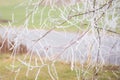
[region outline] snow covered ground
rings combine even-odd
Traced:
[[[33,51],[34,53],[43,57],[43,56],[51,60],[63,60],[67,62],[77,62],[84,63],[89,58],[93,62],[97,60],[97,55],[99,59],[103,64],[111,64],[120,65],[120,37],[119,35],[111,34],[100,34],[101,38],[100,39],[100,46],[99,43],[99,37],[94,34],[90,33],[85,34],[82,38],[81,36],[82,34],[73,33],[67,32],[61,32],[53,31],[46,35],[46,36],[39,40],[38,39],[44,35],[47,31],[45,30],[31,30],[11,28],[0,28],[0,34],[2,38],[6,38],[7,37],[9,41],[14,41],[16,44],[13,46],[16,47],[20,44],[24,44],[28,49],[29,50]],[[98,56],[98,52],[99,50],[99,54]]]

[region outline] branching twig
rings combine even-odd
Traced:
[[[118,32],[107,29],[104,29],[99,27],[95,27],[95,28],[100,30],[104,30],[108,32],[114,33],[115,34],[120,35],[120,33],[118,33]]]
[[[89,28],[88,30],[87,30],[80,35],[82,36],[78,37],[78,38],[67,45],[66,46],[61,53],[60,53],[53,57],[53,60],[58,59],[56,58],[60,57],[60,55],[61,55],[69,48],[73,45],[77,43],[77,41],[78,41],[84,37],[90,30]]]
[[[69,19],[73,18],[71,17],[76,17],[82,15],[93,13],[93,12],[98,11],[102,9],[109,4],[111,4],[113,0],[110,0],[110,1],[104,4],[100,7],[96,9],[82,13],[76,14],[77,15],[72,15]]]

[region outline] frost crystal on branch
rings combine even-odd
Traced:
[[[15,28],[16,29],[7,28],[11,30],[8,31],[4,30],[2,31],[6,31],[4,35],[7,35],[7,38],[3,36],[2,38],[4,38],[3,42],[0,47],[2,51],[3,44],[4,44],[6,39],[8,40],[7,43],[12,46],[11,47],[13,58],[15,58],[16,54],[21,50],[27,52],[24,57],[24,59],[17,58],[21,65],[19,67],[16,71],[16,80],[19,73],[22,68],[21,64],[23,65],[27,66],[26,76],[30,76],[29,75],[30,70],[34,69],[38,69],[35,76],[35,80],[39,79],[38,78],[38,75],[42,75],[40,73],[42,69],[42,68],[47,67],[48,73],[52,80],[59,80],[59,76],[55,64],[60,61],[70,65],[71,70],[76,72],[76,78],[79,80],[86,80],[86,74],[89,74],[89,70],[93,68],[94,72],[92,75],[92,79],[99,79],[97,75],[104,64],[109,64],[120,65],[120,49],[119,51],[120,45],[120,32],[116,29],[120,29],[120,13],[119,15],[120,9],[120,5],[119,7],[120,1],[118,0],[28,0],[23,3],[24,6],[26,6],[26,12],[25,17],[23,20],[24,22],[20,31]],[[34,27],[34,30],[27,29],[29,28],[29,23],[31,23],[31,26]],[[36,18],[40,18],[38,19],[36,21]],[[38,26],[39,24],[39,30],[38,28],[37,30]],[[68,32],[68,31],[72,31],[73,32]],[[13,60],[13,64],[14,66],[14,62]],[[35,25],[38,24],[37,26]],[[35,58],[33,57],[36,56]]]

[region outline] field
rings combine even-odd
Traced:
[[[23,59],[24,55],[25,54],[21,55],[17,55],[15,60],[14,69],[12,67],[13,58],[10,57],[10,54],[1,54],[0,57],[0,80],[14,80],[17,73],[18,72],[14,72],[19,68],[21,68],[19,73],[16,78],[16,80],[34,80],[38,70],[39,70],[39,68],[35,68],[34,70],[34,68],[29,71],[28,77],[27,78],[26,74],[28,67],[24,65],[20,62],[19,62],[17,58],[22,59]],[[100,70],[98,74],[97,75],[97,76],[92,75],[94,74],[93,70],[94,72],[94,68],[91,68],[86,75],[85,74],[83,78],[82,71],[83,69],[83,71],[87,71],[86,70],[85,66],[84,69],[79,68],[82,69],[80,70],[81,72],[80,72],[82,77],[79,78],[82,80],[84,79],[91,80],[93,76],[98,78],[98,80],[109,80],[107,79],[115,80],[119,80],[120,78],[120,67],[118,66],[112,66],[108,65],[110,66],[104,66],[102,70]],[[59,79],[60,80],[74,80],[78,79],[76,77],[76,72],[74,69],[73,72],[70,68],[70,64],[66,64],[61,62],[56,62],[55,64]],[[45,67],[41,68],[40,75],[39,73],[38,80],[51,80],[51,79],[48,73],[48,69],[47,66],[43,66]],[[35,65],[34,61],[35,59],[35,57],[33,57],[32,60],[32,65]],[[50,62],[47,62],[47,64],[51,66]],[[29,59],[28,57],[26,61],[29,61]],[[41,64],[40,62],[39,64]],[[51,68],[52,70],[52,67]]]
[[[23,26],[25,23],[26,18],[27,18],[29,17],[27,16],[28,17],[24,16],[26,15],[26,8],[27,8],[25,4],[26,4],[25,1],[21,0],[20,1],[14,0],[15,1],[8,0],[10,1],[5,0],[3,1],[1,0],[0,3],[1,1],[0,6],[0,24],[3,25],[9,25],[9,23],[16,27]],[[52,17],[57,18],[59,18],[60,14],[60,11],[58,9],[52,10],[53,9],[49,6],[46,6],[46,7],[43,5],[42,5],[38,7],[38,12],[34,14],[34,18],[29,20],[28,25],[27,27],[29,28],[46,29],[50,29],[56,25],[56,23],[49,22],[53,20],[47,18],[50,18],[50,14],[52,19]],[[63,28],[59,28],[55,30],[57,30],[64,31],[62,30],[73,31],[71,32],[78,30],[79,28],[80,27],[75,27],[74,24],[70,26],[69,27],[68,23],[66,23],[61,26],[67,26]],[[78,23],[77,22],[77,26],[81,26],[81,28],[85,28],[86,26],[85,24],[84,26]],[[28,8],[32,10],[34,5],[32,5]],[[30,12],[27,14],[31,14],[32,11],[29,10],[28,12]],[[62,21],[60,21],[60,23],[64,22],[64,20]],[[61,8],[59,7],[61,10],[62,8],[61,6]],[[32,17],[31,15],[30,17]],[[21,4],[23,5],[20,5]]]
[[[46,29],[50,29],[56,25],[56,23],[61,23],[65,21],[63,20],[61,20],[55,23],[53,19],[53,22],[51,18],[60,19],[61,19],[60,17],[62,16],[61,11],[56,8],[57,9],[53,9],[49,6],[46,6],[46,7],[43,5],[39,6],[38,9],[37,13],[33,14],[35,15],[33,16],[32,15],[31,12],[35,12],[31,10],[33,10],[35,6],[31,4],[31,6],[27,7],[27,4],[25,2],[29,0],[18,0],[20,1],[14,0],[15,1],[11,0],[1,0],[0,7],[0,24],[5,25],[9,25],[8,21],[9,22],[11,22],[11,24],[17,27],[19,26],[23,26],[25,24],[25,20],[28,18],[29,18],[29,21],[27,25],[28,28]],[[79,29],[79,30],[83,30],[90,26],[89,21],[86,20],[86,19],[81,22],[77,22],[76,20],[77,18],[75,18],[75,22],[71,20],[70,21],[65,23],[65,24],[59,26],[63,26],[63,28],[59,28],[55,30],[60,30],[64,31],[63,30],[75,32],[76,31]],[[117,21],[118,23],[117,27],[118,26],[115,30],[115,31],[120,32],[119,25],[119,21]],[[28,17],[28,16],[26,18],[26,12],[27,8],[29,8],[28,13],[28,15],[30,14],[31,16]],[[99,23],[100,28],[101,27],[101,23]],[[66,15],[67,14],[69,13],[65,11]],[[72,6],[74,8],[78,6]],[[59,9],[62,9],[62,7],[59,7]],[[81,18],[81,15],[79,18],[82,19],[83,17]],[[35,17],[33,18],[31,17]]]
[[[23,25],[26,18],[25,16],[26,14],[26,5],[21,5],[23,6],[19,5],[25,2],[22,0],[19,1],[15,0],[13,1],[9,2],[11,1],[1,1],[0,6],[0,20],[2,21],[3,20],[7,20],[13,23],[10,24],[17,26],[19,26]],[[38,13],[36,14],[35,15],[35,20],[34,18],[35,22],[33,25],[32,22],[29,22],[29,27],[32,27],[32,25],[39,27],[39,20],[40,18]],[[44,16],[43,14],[43,18],[44,20],[47,16],[46,13],[48,12],[45,12]],[[4,23],[1,22],[2,25],[5,25],[3,24],[8,25],[7,21],[6,23],[2,22]],[[48,7],[44,9],[46,10],[44,11],[48,11]],[[13,18],[15,20],[16,21],[12,22]],[[42,9],[40,8],[39,8],[40,10]]]

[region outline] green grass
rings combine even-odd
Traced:
[[[23,3],[21,2],[25,0],[16,1],[18,0],[7,0],[9,1],[5,0],[1,0],[0,7],[0,19],[7,20],[12,20],[12,15],[14,14],[15,23],[14,21],[12,24],[12,25],[19,26],[23,25],[25,21],[26,17],[25,18],[26,12],[26,5],[21,6],[17,7],[20,3]],[[48,13],[51,8],[52,7],[46,6],[48,7],[43,6],[39,6],[38,11],[34,16],[34,23],[32,23],[32,19],[30,18],[28,25],[29,28],[34,28],[34,27],[38,28],[42,28],[41,27],[45,29],[52,29],[50,28],[56,25],[50,22],[51,20],[50,18],[48,21]],[[54,11],[50,13],[51,16],[55,18],[59,17],[60,13],[58,9],[55,9]],[[70,26],[71,27],[65,29],[68,31],[74,31],[78,30],[78,28]],[[8,23],[0,23],[0,24],[4,25],[8,25]],[[60,31],[64,29],[57,29],[55,30],[60,30]],[[33,6],[30,7],[32,11],[33,7]],[[68,25],[67,23],[62,26],[64,26]],[[42,17],[41,14],[42,10],[43,12]],[[41,24],[46,23],[43,25]],[[61,23],[63,22],[62,20]],[[44,12],[43,10],[44,8]]]
[[[26,14],[26,7],[24,6],[15,7],[18,5],[10,5],[4,6],[0,5],[0,12],[1,16],[0,19],[11,20],[12,20],[12,15],[14,15],[14,18],[15,22],[13,22],[13,25],[18,26],[23,25],[26,18],[25,16]],[[35,15],[34,20],[35,20],[33,24],[32,23],[30,19],[29,26],[30,27],[33,25],[39,27],[40,17],[39,13],[38,13],[36,14]],[[45,12],[42,17],[44,17],[41,19],[45,19],[41,21],[43,21],[42,24],[44,21],[47,17],[47,12],[48,14],[47,10],[48,12],[48,8],[49,7],[45,8]],[[4,24],[9,25],[7,23],[2,23],[0,24]],[[43,9],[41,8],[43,7],[39,7],[39,10]]]
[[[0,6],[0,20],[12,20],[12,15],[14,15],[14,20],[16,21],[12,23],[12,25],[19,26],[23,25],[25,21],[25,19],[28,17],[25,17],[26,13],[27,4],[23,4],[22,6],[17,6],[21,3],[25,3],[23,1],[25,0],[16,1],[18,0],[7,0],[9,1],[5,0],[1,0],[0,3],[1,1]],[[32,19],[31,15],[30,18],[28,25],[29,28],[33,28],[34,27],[39,28],[43,27],[50,28],[50,26],[52,26],[55,24],[51,24],[50,21],[46,21],[49,16],[48,17],[48,13],[51,8],[50,6],[46,6],[46,7],[42,5],[38,7],[38,9],[37,13],[34,14],[34,20],[33,24],[32,21],[31,17]],[[50,13],[50,15],[52,15],[54,17],[58,17],[59,15],[59,11],[56,9],[55,11]],[[32,11],[34,7],[32,4],[30,7],[29,5],[29,11],[28,15],[30,12],[30,15]],[[0,24],[4,25],[8,25],[8,23],[0,23]],[[42,27],[41,24],[42,24],[45,23]],[[42,17],[41,15],[42,12]]]
[[[0,80],[14,80],[14,79],[16,75],[16,73],[11,71],[10,70],[5,67],[7,67],[11,69],[13,69],[9,66],[11,65],[13,60],[11,59],[9,54],[5,55],[7,54],[1,54],[0,57]],[[69,80],[75,80],[76,78],[75,71],[71,71],[69,65],[63,65],[62,63],[58,63],[54,65],[58,66],[55,68],[58,70],[58,74],[60,78],[60,80],[68,80],[69,77]],[[35,78],[35,76],[38,70],[38,68],[36,68],[32,70],[31,69],[28,76],[30,77],[26,77],[27,67],[23,65],[21,65],[21,63],[19,61],[15,60],[15,67],[16,65],[15,69],[19,68],[20,65],[21,67],[21,69],[19,75],[17,76],[17,80],[34,80]],[[49,77],[47,66],[46,66],[42,68],[40,73],[38,77],[38,80],[51,80],[50,75]],[[15,56],[20,58],[22,59],[24,55],[17,55],[19,56]],[[34,64],[34,61],[32,61],[32,64]],[[27,58],[28,60],[30,59],[28,58]],[[34,58],[31,59],[34,60]],[[49,62],[48,63],[49,65]]]
[[[0,54],[0,80],[14,80],[16,75],[16,72],[12,72],[11,69],[12,71],[12,67],[11,67],[13,59],[10,56],[10,54]],[[113,80],[119,80],[120,78],[120,70],[119,66],[104,66],[98,73],[96,77],[99,79],[97,80],[106,80],[110,79]],[[23,60],[24,56],[24,54],[22,55],[17,55],[15,61],[15,65],[14,63],[15,67],[14,70],[17,70],[20,66],[21,68],[21,69],[16,79],[19,80],[34,80],[37,72],[38,70],[38,68],[34,68],[29,71],[28,78],[26,75],[27,69],[28,67],[20,63],[17,58],[19,58]],[[70,66],[69,64],[65,64],[64,62],[56,62],[55,64],[59,79],[60,80],[77,80],[75,70],[71,71]],[[94,68],[92,68],[88,70],[86,68],[86,66],[84,66],[82,70],[81,66],[79,66],[81,72],[80,72],[82,77],[81,76],[81,80],[86,78],[88,80],[92,80],[92,77],[94,73]],[[41,71],[38,77],[38,80],[51,80],[51,79],[48,73],[48,70],[47,66],[43,66],[45,67],[41,68]],[[36,56],[34,56],[33,55],[31,64],[34,65],[36,64],[34,62],[35,58],[39,58]],[[26,62],[30,61],[29,60],[29,55],[26,59]],[[47,61],[46,63],[50,65],[51,67],[51,62]],[[86,70],[87,70],[87,71],[88,73],[84,75],[82,75]],[[114,72],[117,76],[117,77],[112,73]],[[39,65],[42,63],[38,63]]]
[[[12,24],[12,26],[14,26],[18,27],[24,24],[26,17],[25,18],[26,12],[26,8],[27,4],[22,6],[18,6],[21,2],[22,4],[24,0],[5,0],[0,0],[0,20],[12,20],[12,15],[14,14],[15,23],[14,21]],[[31,17],[28,24],[28,28],[33,28],[31,29],[35,28],[42,29],[40,28],[45,29],[51,29],[52,26],[53,28],[56,24],[57,23],[53,23],[49,22],[52,20],[47,18],[49,17],[48,14],[48,13],[51,9],[50,5],[49,7],[48,5],[45,9],[44,7],[46,6],[42,5],[40,7],[39,5],[38,11],[34,16],[34,20],[33,24],[32,21]],[[75,24],[76,25],[73,25],[69,23],[66,22],[66,23],[60,26],[67,26],[69,27],[67,28],[64,27],[62,30],[62,28],[56,29],[54,30],[63,31],[65,30],[71,32],[75,32],[79,30],[84,31],[88,26],[90,22],[85,20],[84,20],[81,22],[76,23],[76,20],[73,20],[74,18],[70,20],[69,21],[71,22]],[[57,18],[61,17],[60,16],[60,12],[57,8],[51,13],[50,13],[52,17]],[[0,23],[0,24],[5,25],[10,25],[7,23]],[[32,11],[33,7],[32,5],[28,7],[30,8],[28,9],[31,9]],[[120,32],[119,26],[116,30],[118,32]],[[59,20],[61,21],[57,21],[60,23],[64,22],[63,20]],[[71,7],[73,8],[73,9],[78,6],[75,6],[77,5]],[[41,14],[42,10],[43,12],[42,17]],[[67,10],[66,14],[67,13],[68,13],[69,10]],[[82,16],[77,17],[80,18],[82,18]],[[101,26],[103,25],[99,24],[101,28]],[[79,5],[82,7],[82,4]],[[29,1],[27,0],[25,0],[25,1]],[[72,13],[75,14],[77,13]],[[67,8],[69,9],[71,8]],[[44,12],[43,10],[44,8]],[[62,7],[61,8],[62,10]]]
[[[0,6],[4,6],[13,5],[17,4],[25,0],[0,0]]]

